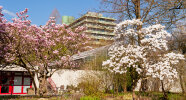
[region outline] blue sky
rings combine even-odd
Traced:
[[[44,25],[48,19],[50,15],[54,8],[56,8],[59,12],[61,16],[66,15],[71,16],[75,16],[73,17],[77,18],[81,16],[81,14],[85,14],[88,11],[95,11],[95,9],[98,9],[100,4],[99,5],[99,0],[0,0],[0,5],[3,6],[3,14],[4,14],[6,19],[10,20],[15,17],[15,13],[21,11],[22,11],[26,8],[30,9],[29,10],[28,12],[29,18],[32,22],[32,24],[40,25]]]

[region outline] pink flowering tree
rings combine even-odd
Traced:
[[[170,52],[168,51],[167,42],[166,38],[171,36],[171,34],[170,34],[164,30],[165,27],[159,24],[154,25],[140,29],[140,30],[136,28],[138,27],[136,26],[144,24],[139,19],[135,19],[131,20],[127,20],[122,22],[117,25],[115,29],[115,33],[117,34],[116,39],[116,43],[111,48],[110,46],[109,53],[110,59],[107,60],[103,62],[103,66],[110,71],[116,73],[121,73],[119,74],[125,73],[127,72],[127,68],[133,68],[137,71],[141,78],[142,79],[151,77],[159,79],[161,82],[162,90],[164,93],[165,98],[166,96],[164,86],[164,82],[165,80],[169,82],[170,84],[174,82],[175,81],[173,80],[178,78],[176,67],[180,60],[185,60],[184,55],[178,53]],[[134,90],[135,86],[133,86]]]
[[[12,21],[14,22],[8,22],[4,19],[1,16],[0,21],[0,25],[2,26],[0,38],[2,38],[6,37],[6,40],[0,42],[1,47],[0,50],[0,57],[5,59],[3,61],[7,64],[13,64],[18,65],[26,69],[30,74],[33,80],[34,80],[34,75],[35,73],[39,81],[39,92],[41,96],[45,92],[47,92],[46,86],[47,78],[51,77],[54,72],[60,69],[67,68],[73,68],[78,66],[78,64],[72,61],[70,58],[72,55],[84,50],[85,50],[87,37],[81,32],[86,28],[82,27],[79,27],[74,30],[68,29],[67,30],[66,25],[62,25],[56,24],[54,18],[50,18],[50,19],[46,24],[46,25],[38,27],[39,26],[33,25],[32,25],[30,20],[27,20],[28,15],[27,14],[28,9],[25,9],[25,10],[19,13],[17,13],[18,18],[14,18]]]

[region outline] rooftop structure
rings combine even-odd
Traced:
[[[73,55],[71,58],[73,61],[80,60],[80,59],[84,59],[95,56],[100,53],[103,54],[101,53],[105,51],[105,55],[107,55],[108,48],[113,45],[111,44],[109,45],[108,45],[97,48],[82,52],[78,54]]]
[[[62,16],[62,24],[67,24],[68,25],[74,21],[74,17],[70,16]]]
[[[73,29],[78,27],[79,26],[83,26],[87,28],[85,32],[91,39],[92,40],[88,42],[90,43],[92,47],[98,47],[110,44],[112,43],[114,39],[114,35],[116,35],[112,32],[114,31],[114,27],[116,26],[115,19],[107,17],[103,17],[103,15],[99,13],[91,12],[87,12],[87,13],[70,24],[69,25],[68,27]]]

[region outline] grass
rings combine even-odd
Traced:
[[[169,93],[168,96],[169,100],[184,100],[185,99],[186,100],[186,96],[185,96],[182,94],[177,94]]]
[[[132,93],[130,92],[126,93],[118,93],[118,95],[108,94],[103,94],[103,97],[93,96],[84,96],[79,99],[82,100],[102,100],[102,98],[114,98],[118,100],[121,100],[118,98],[122,98],[128,100],[132,100]],[[35,96],[12,96],[8,95],[10,96],[0,96],[0,100],[11,100],[9,99],[14,100],[37,100],[41,97]],[[159,92],[147,92],[143,93],[135,92],[136,95],[144,97],[149,97],[153,99],[151,100],[163,100],[162,97],[163,97],[163,93]],[[186,93],[185,95],[176,93],[168,93],[168,96],[169,100],[186,100],[185,97],[186,99]],[[42,97],[47,99],[50,100],[70,100],[68,99],[69,97],[67,96],[50,96],[46,97]]]
[[[138,93],[140,92],[135,92],[136,95],[140,96],[151,97],[152,99],[153,100],[163,100],[162,97],[163,97],[163,93],[161,92],[146,92]],[[185,97],[186,99],[186,96],[182,95],[184,94],[178,93],[168,93],[167,96],[168,94],[168,99],[170,100],[186,100]]]
[[[81,97],[80,100],[101,100],[101,99],[97,97],[85,96],[83,97]]]

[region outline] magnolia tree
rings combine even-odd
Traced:
[[[30,20],[27,20],[28,15],[27,14],[28,9],[25,9],[25,10],[19,13],[17,13],[18,18],[14,18],[11,23],[7,21],[3,18],[1,12],[0,23],[1,27],[0,38],[1,38],[5,39],[0,41],[0,57],[4,59],[5,60],[1,60],[1,62],[5,62],[5,64],[13,64],[18,65],[26,69],[30,74],[34,82],[34,74],[35,72],[39,81],[39,93],[42,95],[46,90],[46,82],[47,78],[51,77],[54,72],[60,69],[65,68],[69,68],[78,67],[77,63],[75,63],[70,59],[71,55],[75,54],[81,51],[86,49],[86,41],[88,38],[81,32],[86,28],[82,27],[79,27],[74,30],[68,29],[67,30],[66,25],[62,25],[56,24],[54,18],[50,18],[50,19],[46,24],[46,25],[38,27],[39,26],[33,25],[32,25]]]
[[[174,65],[178,64],[179,60],[183,60],[185,59],[183,55],[181,54],[176,53],[172,52],[168,52],[167,42],[166,38],[171,36],[169,33],[164,30],[165,27],[159,24],[154,25],[140,29],[141,30],[137,29],[137,26],[144,24],[139,19],[135,19],[131,20],[127,20],[122,22],[117,25],[115,29],[116,37],[116,44],[109,48],[109,50],[108,54],[111,58],[103,62],[103,66],[107,67],[106,68],[112,72],[121,74],[127,72],[127,68],[133,67],[138,73],[141,77],[142,78],[146,78],[151,77],[156,78],[160,80],[162,84],[162,89],[165,93],[163,85],[163,80],[166,80],[170,82],[174,82],[172,81],[177,78],[177,73],[176,66]],[[134,85],[133,88],[135,87]]]

